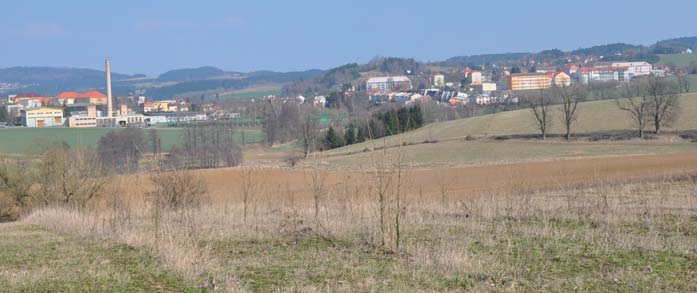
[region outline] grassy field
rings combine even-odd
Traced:
[[[102,128],[46,128],[42,129],[36,128],[2,128],[0,131],[0,153],[25,153],[33,151],[39,146],[52,141],[63,141],[74,147],[81,147],[96,148],[97,143],[102,136],[114,129]],[[182,129],[172,128],[158,128],[157,131],[161,138],[162,148],[167,151],[173,146],[179,143],[179,137]],[[255,129],[245,129],[245,141],[248,143],[256,143],[263,139],[261,132]]]
[[[663,65],[667,65],[672,64],[679,66],[688,66],[692,62],[697,60],[697,54],[661,54],[660,57],[659,64]]]
[[[530,110],[525,109],[431,124],[422,128],[403,134],[400,141],[408,145],[403,148],[410,163],[420,165],[431,165],[443,163],[458,164],[484,163],[498,161],[515,161],[535,159],[609,155],[697,151],[697,145],[678,139],[673,140],[612,142],[604,141],[595,142],[581,141],[566,143],[554,138],[547,141],[527,140],[493,141],[490,137],[509,135],[536,135],[538,131]],[[632,126],[628,115],[617,108],[615,101],[590,101],[579,105],[578,119],[573,128],[574,133],[587,133],[608,131],[629,130]],[[322,159],[339,166],[362,165],[370,161],[371,153],[365,150],[387,146],[394,153],[399,137],[391,136],[386,138],[348,146],[325,152],[319,155]],[[697,92],[680,96],[681,111],[677,120],[668,130],[690,130],[697,129],[697,115],[693,115],[697,110]],[[554,107],[553,112],[556,116],[549,132],[558,135],[563,133],[562,124],[558,107]],[[477,140],[464,140],[469,136],[475,138],[489,138]],[[426,141],[437,143],[424,143]]]
[[[658,154],[681,152],[697,152],[697,144],[688,142],[635,141],[615,142],[573,142],[569,143],[557,140],[544,141],[530,140],[521,140],[499,141],[492,140],[470,141],[460,139],[456,140],[439,141],[438,143],[416,144],[403,147],[402,151],[406,162],[413,166],[427,167],[471,165],[513,162],[566,158],[576,158],[613,155]],[[319,158],[322,162],[329,163],[334,168],[343,168],[356,169],[361,167],[368,168],[372,165],[374,153],[360,151],[356,153],[337,153],[327,154]],[[393,147],[387,149],[387,154],[393,157],[398,155],[399,148]]]
[[[160,267],[155,259],[143,252],[123,244],[101,244],[95,240],[79,238],[75,236],[65,235],[36,226],[19,223],[0,224],[0,292],[61,292],[130,291],[193,291],[190,287],[178,277]]]
[[[282,88],[280,85],[273,85],[271,86],[261,86],[248,88],[240,90],[227,94],[219,96],[222,99],[248,99],[257,98],[270,95],[280,95]]]

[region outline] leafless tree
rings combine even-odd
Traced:
[[[299,139],[303,147],[304,158],[307,158],[309,154],[312,150],[320,133],[320,127],[319,122],[316,116],[313,112],[305,112],[301,123],[299,127],[300,132]]]
[[[646,125],[650,122],[650,101],[648,97],[642,93],[641,86],[636,82],[627,82],[622,87],[622,98],[616,100],[617,106],[622,110],[627,112],[630,116],[635,127],[638,132],[640,138],[644,138],[644,133]]]
[[[561,100],[563,116],[563,121],[565,128],[565,138],[568,142],[571,138],[571,132],[572,124],[577,120],[577,114],[578,104],[582,101],[584,97],[579,86],[568,86],[564,85],[556,88],[556,92],[559,96]]]
[[[308,188],[309,188],[312,195],[312,200],[314,204],[314,215],[315,227],[317,235],[322,236],[321,231],[326,230],[322,224],[322,221],[320,213],[321,204],[327,191],[327,173],[322,166],[322,159],[316,158],[317,162],[310,166],[309,165],[309,170],[305,170],[304,174],[307,181]]]
[[[247,222],[247,218],[249,206],[252,201],[259,191],[259,178],[257,178],[257,168],[254,166],[242,166],[240,170],[241,188],[243,207],[243,218],[245,223]]]
[[[650,120],[654,127],[654,133],[658,134],[661,129],[674,121],[677,116],[678,102],[677,90],[674,85],[664,78],[654,77],[649,77],[645,82],[644,89],[645,95],[648,96],[650,103],[649,112]]]
[[[680,90],[681,91],[685,93],[689,93],[691,85],[688,76],[685,74],[681,74],[677,76],[677,80],[678,86]]]
[[[161,149],[161,140],[158,133],[156,129],[150,129],[148,132],[148,139],[151,149],[153,161],[157,164],[157,163],[160,159]]]
[[[122,173],[132,172],[138,170],[138,163],[147,149],[147,142],[144,131],[139,128],[126,128],[121,130],[114,130],[110,131],[99,140],[98,145],[98,152],[99,158],[104,168],[110,169]]]
[[[181,148],[171,151],[168,160],[162,163],[169,168],[202,168],[225,167],[238,166],[242,161],[242,149],[235,141],[236,128],[230,123],[217,123],[200,124],[192,125],[183,129],[181,136]]]
[[[270,146],[276,141],[279,135],[280,127],[281,124],[280,119],[280,105],[274,101],[268,99],[264,105],[263,112],[263,130],[266,139],[266,143]]]
[[[543,90],[539,90],[538,94],[530,96],[527,101],[535,119],[542,136],[543,141],[546,138],[549,127],[551,123],[551,116],[550,107],[552,103],[552,99],[547,91]]]

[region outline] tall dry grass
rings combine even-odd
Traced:
[[[536,261],[530,256],[519,252],[520,239],[542,239],[546,248],[565,247],[563,242],[570,239],[590,244],[595,253],[611,253],[619,249],[628,250],[638,248],[656,252],[695,253],[697,243],[691,222],[697,213],[697,184],[690,177],[662,176],[648,181],[623,184],[606,182],[599,178],[582,188],[569,187],[560,182],[556,190],[538,191],[510,174],[508,191],[493,193],[452,193],[445,184],[439,195],[422,195],[417,186],[409,186],[409,171],[386,166],[369,183],[359,176],[350,176],[330,186],[322,185],[320,173],[309,173],[307,185],[316,187],[317,197],[298,196],[296,192],[284,185],[267,186],[251,200],[244,190],[232,190],[221,201],[176,209],[159,210],[155,217],[151,200],[144,205],[131,202],[115,188],[98,208],[83,210],[47,207],[34,211],[25,221],[67,233],[146,248],[161,259],[164,265],[204,288],[232,290],[245,288],[245,281],[238,278],[233,261],[215,251],[214,242],[229,240],[276,241],[289,244],[288,249],[293,249],[293,244],[314,237],[326,238],[357,251],[387,252],[399,264],[393,269],[408,272],[426,272],[447,276],[485,276],[474,288],[489,289],[503,286],[494,281],[502,279],[507,288],[564,289],[566,285],[546,287],[531,281],[526,264]],[[302,280],[288,286],[302,289]],[[356,289],[349,286],[328,289]],[[128,181],[113,186],[129,186]],[[493,248],[479,251],[478,247]],[[118,180],[132,180],[122,176]],[[631,274],[623,271],[615,274]]]

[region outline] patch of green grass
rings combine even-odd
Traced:
[[[230,266],[235,268],[235,275],[245,286],[253,291],[299,290],[342,291],[377,291],[421,290],[434,291],[465,289],[475,282],[466,276],[448,277],[432,272],[418,270],[412,271],[403,259],[369,247],[346,242],[334,243],[313,237],[309,237],[296,242],[245,240],[221,240],[212,243],[217,257],[226,261]]]
[[[679,66],[688,66],[692,62],[697,61],[697,54],[661,54],[659,62],[660,65],[666,65],[671,64]]]
[[[41,146],[53,141],[61,141],[65,142],[72,147],[85,148],[96,148],[100,138],[113,129],[105,128],[4,128],[0,130],[0,153],[25,153],[38,150]],[[162,149],[167,151],[179,143],[180,139],[181,129],[177,128],[157,128],[156,130],[161,139]],[[245,143],[256,143],[263,140],[263,135],[259,129],[244,129],[237,132],[238,139],[241,143],[241,131],[245,132]]]
[[[249,99],[258,98],[271,95],[281,95],[282,91],[281,86],[276,88],[266,88],[255,90],[244,91],[236,92],[220,96],[219,99]]]
[[[660,251],[654,251],[638,248],[603,247],[576,236],[583,233],[577,234],[558,226],[564,231],[559,235],[551,237],[532,235],[520,232],[515,232],[507,237],[495,237],[496,233],[491,234],[494,239],[493,243],[477,242],[468,249],[473,256],[491,259],[498,269],[499,276],[492,274],[494,283],[500,283],[505,287],[513,286],[524,291],[558,291],[578,290],[587,291],[634,291],[638,290],[681,291],[694,291],[697,287],[692,281],[697,275],[697,254]],[[515,222],[513,231],[521,231],[520,222]]]
[[[135,291],[196,291],[178,277],[159,267],[157,261],[145,253],[127,245],[112,245],[100,244],[93,241],[59,234],[34,226],[18,223],[0,224],[0,287],[0,291],[15,292],[71,292],[118,291],[122,292]]]

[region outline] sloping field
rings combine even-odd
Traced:
[[[558,159],[565,159],[615,155],[660,154],[697,151],[697,144],[679,140],[642,141],[636,140],[614,142],[606,141],[592,142],[582,141],[568,142],[557,140],[542,141],[538,140],[483,140],[469,141],[462,139],[453,139],[430,143],[425,143],[410,145],[402,148],[405,163],[412,166],[426,167],[447,166],[453,167],[467,165],[495,164]],[[351,169],[370,168],[373,164],[376,153],[368,151],[360,151],[355,153],[323,154],[322,160],[330,165],[332,169],[338,168],[342,170]],[[386,150],[387,156],[396,157],[400,150],[396,147],[391,147]]]
[[[661,54],[660,57],[659,64],[664,65],[673,64],[679,66],[688,66],[692,62],[697,61],[697,54]]]
[[[613,156],[563,160],[555,160],[465,167],[413,169],[406,172],[407,183],[410,196],[436,196],[445,186],[454,199],[486,192],[519,192],[521,188],[543,190],[564,188],[600,180],[609,182],[637,180],[670,174],[692,173],[697,172],[697,152],[653,155]],[[254,172],[254,181],[259,187],[258,198],[277,199],[286,199],[290,197],[295,201],[306,202],[311,200],[310,188],[311,173],[300,170],[261,169]],[[239,168],[201,170],[197,171],[208,184],[209,192],[213,202],[239,201],[241,181],[241,172]],[[363,172],[328,172],[324,178],[326,197],[342,196],[346,193],[356,197],[367,193],[367,189],[374,177],[369,171]],[[126,188],[122,193],[132,195],[131,199],[142,203],[145,193],[151,189],[147,177],[140,176],[129,179],[135,182],[120,185]]]
[[[538,133],[532,114],[528,108],[516,111],[502,112],[494,114],[470,118],[430,124],[422,128],[404,134],[403,139],[408,142],[417,143],[427,140],[437,140],[441,141],[469,136],[488,136],[534,134]],[[614,100],[604,100],[587,102],[580,104],[578,118],[573,128],[574,133],[584,133],[632,129],[631,120],[627,113],[619,110]],[[681,109],[679,118],[668,130],[682,130],[697,129],[697,99],[697,93],[683,94],[680,98]],[[327,154],[334,154],[356,152],[372,146],[381,146],[385,144],[389,146],[397,145],[397,137],[387,137],[389,138],[344,147],[327,152]],[[553,109],[557,119],[553,121],[550,131],[551,134],[563,134],[563,126],[561,119],[560,106]]]

